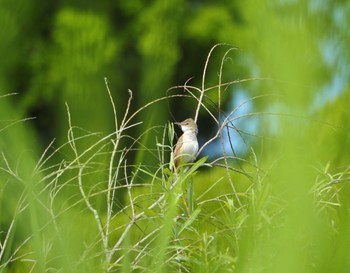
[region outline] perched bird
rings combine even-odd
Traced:
[[[198,130],[197,123],[196,125],[195,121],[191,118],[184,120],[185,121],[174,123],[180,126],[183,133],[178,140],[173,154],[175,171],[181,164],[192,162],[195,160],[199,147],[197,138]]]

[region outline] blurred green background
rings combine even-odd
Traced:
[[[210,50],[215,44],[223,42],[240,48],[230,53],[224,65],[223,82],[245,79],[260,79],[231,85],[223,93],[223,112],[228,113],[243,102],[255,96],[268,95],[263,98],[251,100],[240,108],[233,123],[240,133],[232,132],[234,149],[230,153],[238,152],[239,156],[249,161],[257,155],[260,169],[271,169],[270,194],[290,200],[301,199],[287,208],[288,221],[285,229],[279,229],[269,247],[277,250],[275,267],[266,267],[272,272],[349,272],[349,175],[350,153],[350,31],[350,2],[341,0],[327,1],[318,0],[294,1],[171,0],[89,1],[0,0],[0,153],[0,241],[3,245],[12,219],[16,219],[16,235],[10,238],[13,248],[0,256],[0,264],[4,264],[19,242],[31,234],[25,223],[30,223],[31,230],[38,231],[35,227],[47,222],[39,202],[30,202],[46,194],[38,194],[46,191],[45,183],[37,183],[50,173],[50,169],[33,174],[40,156],[54,138],[56,148],[67,143],[68,121],[66,102],[69,108],[73,126],[78,126],[78,137],[98,132],[103,136],[114,131],[114,116],[104,80],[106,76],[120,117],[125,111],[129,95],[128,89],[133,90],[131,113],[151,101],[172,94],[185,94],[181,88],[169,91],[170,87],[184,84],[193,76],[189,84],[200,88],[205,61]],[[129,153],[128,164],[136,166],[141,163],[152,171],[157,168],[157,156],[151,151],[156,148],[156,136],[160,136],[167,121],[179,121],[194,115],[196,103],[193,99],[177,98],[162,101],[144,110],[135,120],[144,122],[129,133],[136,138],[140,136],[141,148]],[[336,206],[330,206],[335,215],[329,227],[316,217],[309,199],[301,195],[314,187],[315,177],[330,177],[331,173],[342,181]],[[259,253],[265,249],[265,239],[279,225],[271,220],[272,230],[262,226],[257,235],[253,229],[242,232],[240,260],[236,263],[238,272],[260,272],[261,265],[271,258]],[[299,226],[297,233],[307,229],[309,248],[315,245],[321,252],[307,271],[301,263],[292,263],[287,259],[299,256],[299,243],[291,243],[295,226]],[[214,52],[207,71],[206,87],[217,85],[220,63],[228,47],[220,46]],[[200,142],[204,143],[217,130],[206,111],[201,111],[199,118]],[[63,149],[49,160],[52,166],[59,166],[63,160],[75,158],[71,151]],[[202,155],[219,156],[221,147],[218,142],[205,149]],[[78,149],[84,150],[97,141],[93,136],[80,140]],[[29,215],[16,218],[22,201],[29,203]],[[72,203],[80,198],[76,192],[67,190],[65,198]],[[102,170],[91,175],[90,182],[106,180]],[[213,91],[206,99],[215,110],[218,95]],[[330,245],[335,262],[326,263],[319,257],[328,256]],[[101,154],[100,161],[108,165],[108,157]],[[124,146],[130,145],[133,139],[124,139]],[[148,128],[155,128],[150,134],[143,134]],[[336,230],[336,237],[330,236],[332,228]],[[18,122],[31,116],[35,119]],[[237,188],[242,182],[236,177]],[[247,225],[256,226],[253,219]],[[14,266],[12,272],[22,272]],[[43,267],[36,272],[46,272]],[[245,259],[250,260],[248,269]],[[292,266],[285,270],[286,263]],[[123,199],[123,191],[118,198]]]

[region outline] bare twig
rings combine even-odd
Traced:
[[[5,126],[0,129],[0,133],[4,131],[8,128],[14,125],[19,123],[28,121],[36,119],[36,117],[28,117],[30,118],[25,118],[17,120],[12,121],[11,123]]]
[[[7,231],[7,234],[6,235],[3,243],[0,242],[0,265],[2,262],[2,258],[7,246],[7,244],[11,234],[13,226],[14,226],[15,219],[14,218],[11,222],[11,223]]]
[[[194,119],[196,123],[198,118],[200,107],[201,107],[204,94],[206,77],[207,69],[207,67],[209,63],[210,58],[212,54],[212,53],[216,47],[220,46],[224,46],[224,45],[228,46],[228,44],[220,43],[222,44],[217,44],[213,46],[208,54],[205,64],[202,77],[202,85],[201,92],[195,115],[195,117]]]

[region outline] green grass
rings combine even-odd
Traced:
[[[11,155],[3,153],[0,172],[2,181],[1,198],[7,206],[1,216],[0,245],[0,272],[220,272],[345,272],[349,270],[349,184],[350,170],[347,161],[322,161],[328,151],[326,146],[314,145],[315,137],[314,131],[308,129],[303,118],[276,114],[279,119],[281,131],[268,138],[262,134],[255,137],[261,140],[250,146],[244,158],[228,156],[231,151],[223,146],[222,158],[210,162],[207,158],[201,158],[175,175],[170,171],[172,163],[170,159],[174,136],[174,127],[165,125],[152,127],[144,134],[158,132],[154,147],[142,147],[141,136],[129,135],[130,129],[141,124],[134,118],[145,109],[177,95],[168,96],[151,102],[133,113],[129,111],[132,100],[131,90],[124,117],[118,117],[112,94],[106,84],[115,116],[115,132],[108,135],[82,133],[79,127],[75,127],[67,105],[69,130],[67,143],[57,148],[53,141],[40,158],[26,172],[18,171],[24,164],[16,166],[7,158]],[[239,118],[233,110],[228,116],[218,119],[222,114],[220,106],[221,88],[230,84],[220,82],[216,88],[204,88],[205,69],[202,88],[185,86],[189,96],[194,96],[198,101],[195,118],[203,111],[207,111],[218,124],[217,132],[206,144],[217,139],[223,142],[223,129]],[[129,157],[138,149],[155,157],[154,165],[132,164]],[[217,92],[219,102],[214,112],[203,100],[206,92]],[[333,140],[332,133],[337,127],[321,124],[329,144]],[[264,118],[270,114],[252,112],[252,116]],[[93,144],[88,147],[79,144],[87,139]],[[16,199],[9,196],[10,192],[16,192]],[[126,147],[124,139],[131,140]],[[246,132],[241,132],[243,138],[247,136]],[[259,95],[251,100],[260,100]]]

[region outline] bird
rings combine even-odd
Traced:
[[[199,146],[197,138],[198,130],[197,124],[192,118],[188,118],[181,122],[177,122],[174,124],[179,125],[183,133],[178,140],[175,147],[173,155],[174,163],[174,170],[177,170],[178,167],[183,164],[189,163],[194,161],[198,152]]]

